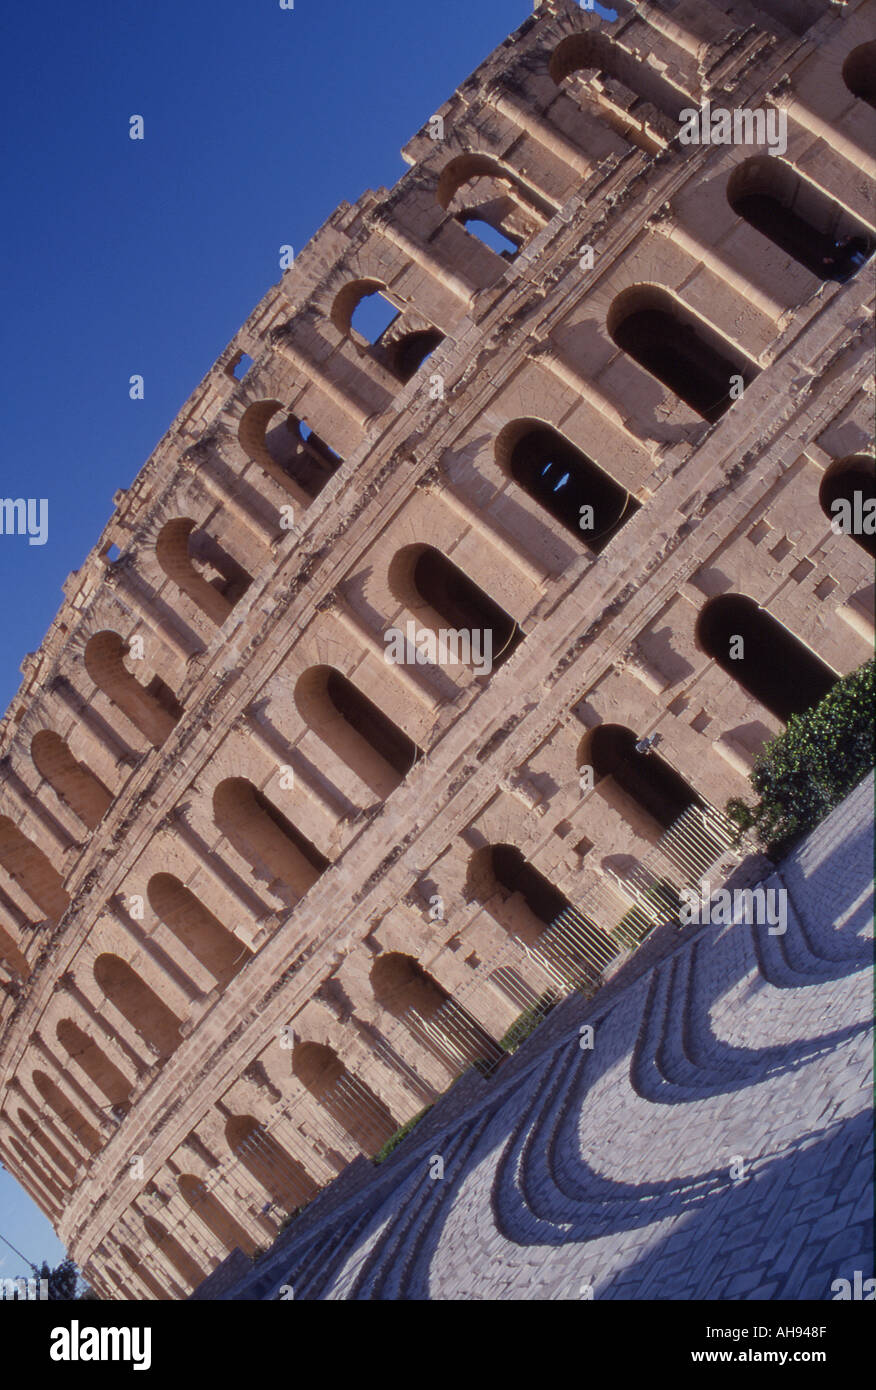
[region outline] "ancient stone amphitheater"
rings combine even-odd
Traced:
[[[871,338],[874,57],[872,0],[643,0],[608,21],[567,0],[547,0],[428,121],[403,152],[411,168],[396,185],[339,207],[236,335],[136,478],[83,566],[66,581],[64,603],[3,722],[0,810],[0,1160],[44,1210],[97,1291],[107,1298],[183,1298],[230,1255],[273,1244],[287,1217],[354,1164],[354,1172],[449,1086],[492,1088],[518,1146],[498,1176],[505,1234],[512,1241],[543,1159],[509,1077],[544,1033],[508,1061],[505,1050],[539,1012],[598,1004],[673,921],[680,890],[704,877],[769,872],[733,851],[720,807],[742,793],[757,749],[872,653],[873,536],[831,525],[834,504],[873,497]],[[655,973],[590,1066],[588,1122],[604,1142],[624,1120],[607,1080],[636,1021],[680,1018],[693,980],[691,953]],[[770,1058],[740,1058],[729,1012],[719,1067],[706,1037],[689,1054],[670,1026],[639,1044],[636,1083],[643,1092],[687,1087],[697,1065],[737,1081]],[[787,144],[683,142],[682,112],[753,112],[747,132],[787,129]],[[818,940],[811,926],[811,953],[763,967],[844,977],[857,946]],[[353,1273],[369,1296],[397,1296],[407,1256]],[[549,1132],[577,1078],[551,1062],[540,1092]],[[538,1212],[550,1242],[566,1218],[547,1177]],[[568,1172],[575,1201],[599,1205],[608,1179]],[[773,1014],[778,1041],[806,1049],[815,1033]],[[356,327],[380,296],[396,316],[375,336]],[[394,631],[410,635],[403,661],[385,660]],[[432,1294],[479,1296],[451,1279]],[[666,1145],[685,1143],[680,1105]]]

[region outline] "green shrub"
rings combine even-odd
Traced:
[[[548,991],[539,998],[534,1005],[523,1012],[514,1022],[500,1041],[499,1046],[508,1053],[514,1053],[520,1046],[535,1030],[558,1001],[558,996],[552,991]]]
[[[874,765],[874,660],[838,681],[819,704],[801,715],[792,716],[784,733],[766,745],[756,759],[751,775],[752,785],[759,799],[754,806],[736,798],[727,804],[727,813],[741,831],[751,831],[765,850],[776,858],[788,850],[800,837],[815,827],[855,787]]]
[[[398,1129],[386,1142],[373,1159],[376,1164],[382,1163],[398,1146],[425,1116],[433,1106],[429,1105]]]

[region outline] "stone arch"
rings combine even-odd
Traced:
[[[739,594],[725,594],[709,601],[702,610],[697,621],[696,636],[701,649],[752,696],[785,724],[793,714],[802,714],[820,701],[829,691],[839,677],[792,633],[752,599]],[[742,656],[731,657],[731,645],[737,637],[743,638]]]
[[[27,979],[31,973],[31,969],[20,948],[19,941],[0,924],[0,958],[14,974],[20,976],[22,980]],[[16,987],[11,985],[7,987],[12,989]]]
[[[42,730],[35,735],[31,743],[31,756],[38,773],[52,788],[58,796],[86,826],[92,829],[97,826],[113,801],[113,795],[94,773],[75,759],[66,741],[54,731]]]
[[[59,921],[69,905],[69,898],[62,879],[45,854],[27,837],[9,817],[0,815],[0,864],[14,882],[18,884],[37,907],[53,922]]]
[[[517,621],[442,552],[433,546],[417,543],[403,548],[395,554],[389,568],[389,586],[395,597],[436,633],[442,628],[465,631],[491,631],[492,669],[502,665],[512,654],[524,637]]]
[[[537,419],[511,421],[497,436],[495,449],[498,465],[545,510],[594,552],[600,553],[638,509],[639,504],[626,489],[553,427]]]
[[[33,1084],[47,1105],[57,1116],[63,1125],[90,1154],[96,1154],[102,1145],[100,1136],[94,1128],[67,1098],[54,1081],[44,1071],[38,1070],[33,1073]]]
[[[699,796],[679,772],[662,759],[655,751],[636,752],[637,735],[629,728],[615,724],[600,724],[583,737],[579,750],[578,766],[592,765],[596,785],[611,778],[616,787],[663,830],[667,829],[692,806],[704,804]]]
[[[364,300],[377,296],[386,302],[387,310],[395,310],[395,316],[372,341],[377,341],[386,332],[390,325],[401,317],[401,312],[390,297],[387,285],[384,281],[371,278],[358,278],[346,283],[335,296],[330,313],[331,322],[340,333],[347,336],[354,332],[353,319]]]
[[[403,781],[420,756],[420,749],[395,723],[336,668],[322,665],[310,668],[302,674],[295,686],[295,701],[301,716],[321,739],[379,796],[386,797]]]
[[[398,1127],[388,1108],[365,1083],[350,1072],[331,1047],[313,1042],[299,1042],[292,1050],[292,1071],[317,1101],[350,1136],[363,1152],[372,1154],[378,1151]]]
[[[727,199],[733,211],[814,275],[823,280],[848,281],[876,248],[876,240],[869,228],[818,187],[783,160],[769,155],[759,155],[746,159],[736,166],[727,184]]]
[[[66,1155],[62,1153],[52,1141],[43,1133],[43,1129],[31,1115],[19,1108],[17,1113],[21,1127],[42,1150],[45,1156],[59,1173],[58,1181],[69,1187],[76,1180],[76,1167]]]
[[[221,626],[252,582],[252,576],[191,518],[174,518],[164,525],[156,540],[156,558],[163,573],[217,626]]]
[[[215,821],[219,829],[256,870],[264,865],[272,876],[286,884],[298,898],[303,896],[331,864],[317,849],[278,809],[271,801],[245,778],[228,778],[216,787],[213,799]]]
[[[837,532],[848,535],[871,556],[876,557],[876,462],[873,456],[861,453],[845,457],[830,464],[822,479],[819,492],[819,504]]]
[[[151,1216],[144,1216],[143,1221],[146,1232],[152,1242],[178,1272],[184,1284],[193,1288],[198,1286],[206,1276],[206,1271],[201,1268],[175,1237],[166,1230],[161,1223]]]
[[[255,1242],[245,1229],[231,1214],[215,1194],[208,1190],[204,1181],[191,1174],[181,1174],[178,1178],[179,1191],[189,1207],[229,1253],[238,1247],[251,1257],[255,1250]]]
[[[674,86],[653,67],[633,55],[606,34],[597,30],[587,30],[569,35],[558,43],[549,60],[549,73],[555,84],[560,87],[567,78],[578,72],[586,77],[594,99],[599,103],[606,78],[621,84],[634,94],[636,100],[629,109],[632,120],[641,121],[640,107],[644,104],[651,105],[673,121],[678,121],[681,112],[689,103],[689,95]]]
[[[242,416],[238,432],[239,443],[249,459],[260,467],[287,491],[305,504],[316,497],[343,461],[301,418],[286,412],[281,402],[274,399],[252,403]],[[277,412],[283,412],[280,421],[269,428]]]
[[[387,346],[387,365],[402,383],[407,383],[416,374],[427,358],[444,340],[445,335],[436,329],[414,330],[394,340]]]
[[[170,1009],[139,976],[126,961],[113,954],[102,954],[94,963],[94,977],[100,989],[150,1047],[163,1059],[171,1055],[181,1042],[180,1021]]]
[[[144,687],[128,670],[124,664],[127,645],[117,632],[106,630],[93,635],[87,644],[84,658],[86,669],[94,684],[130,721],[154,747],[160,747],[171,733],[184,711],[169,687],[156,675],[148,687]]]
[[[842,70],[842,78],[848,90],[857,98],[876,108],[876,41],[871,41],[855,47],[845,59]]]
[[[760,371],[749,358],[662,286],[641,283],[622,291],[611,304],[607,319],[608,332],[617,346],[706,420],[715,423],[734,402],[730,392],[733,378],[738,376],[748,386]]]
[[[301,1164],[293,1158],[277,1140],[251,1115],[229,1116],[225,1129],[226,1139],[231,1150],[251,1175],[279,1207],[288,1212],[308,1202],[319,1190],[316,1183]]]
[[[116,1110],[128,1112],[133,1084],[107,1056],[97,1041],[84,1032],[72,1019],[64,1018],[57,1023],[56,1034],[58,1041],[72,1061],[76,1062],[93,1084]]]
[[[16,1153],[23,1166],[24,1172],[32,1175],[35,1180],[39,1182],[47,1195],[50,1208],[59,1213],[63,1210],[65,1199],[64,1193],[56,1178],[14,1137],[10,1137],[9,1143]]]
[[[496,247],[477,232],[475,223],[485,223],[496,235],[512,245],[514,255],[548,223],[556,209],[529,184],[502,162],[489,155],[477,153],[457,155],[446,164],[439,177],[436,192],[437,201],[466,232],[497,254]]]
[[[147,886],[147,895],[150,905],[157,916],[183,945],[213,977],[219,986],[225,986],[251,957],[251,951],[210,912],[195,895],[174,876],[166,873],[154,874]]]
[[[169,1299],[170,1295],[151,1272],[145,1267],[141,1259],[129,1246],[123,1244],[118,1247],[121,1255],[131,1270],[135,1277],[143,1283],[156,1300],[163,1301]]]
[[[390,951],[377,957],[370,972],[371,985],[377,1002],[395,1017],[404,1022],[419,1042],[445,1066],[454,1071],[479,1059],[494,1059],[500,1054],[495,1041],[468,1011],[410,955]]]

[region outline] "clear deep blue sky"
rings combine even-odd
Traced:
[[[48,543],[30,547],[24,537],[0,535],[0,592],[4,593],[0,650],[0,712],[20,685],[20,658],[39,646],[61,601],[61,585],[95,543],[112,510],[112,493],[129,485],[178,410],[269,286],[280,278],[279,248],[288,242],[298,251],[342,199],[354,201],[366,187],[391,186],[406,169],[398,150],[492,49],[533,11],[531,0],[295,0],[295,11],[280,10],[278,0],[53,0],[5,5],[0,43],[3,158],[0,164],[3,426],[0,453],[0,496],[49,499]],[[63,1250],[44,1218],[9,1176],[0,1170],[0,1231],[34,1261],[61,1259]],[[18,1258],[0,1243],[0,1279],[27,1272]],[[128,399],[128,378],[138,372],[146,378],[143,402]],[[145,140],[129,140],[129,116],[144,116]]]

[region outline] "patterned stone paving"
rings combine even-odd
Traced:
[[[872,1275],[872,1148],[873,782],[870,777],[763,885],[789,894],[786,934],[742,922],[691,929],[628,984],[590,1002],[569,1001],[559,1029],[552,1019],[505,1071],[425,1139],[416,1132],[391,1161],[298,1235],[295,1231],[228,1297],[277,1297],[281,1284],[293,1287],[295,1299],[829,1299],[834,1278]],[[579,1030],[584,1019],[594,1026],[593,1048],[582,1049]],[[441,1157],[444,1177],[432,1177]]]

